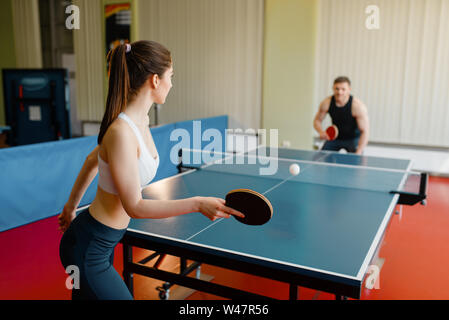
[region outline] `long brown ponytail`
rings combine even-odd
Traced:
[[[152,74],[157,74],[160,78],[164,73],[172,64],[171,54],[165,47],[158,43],[153,41],[138,41],[128,45],[124,44],[118,46],[108,53],[107,60],[109,64],[109,85],[105,112],[102,120],[98,137],[98,144],[101,144],[103,138],[107,130],[111,124],[133,99],[145,82]],[[128,51],[126,46],[130,46]]]
[[[101,125],[98,140],[98,144],[101,144],[102,139],[107,130],[110,125],[124,109],[127,103],[129,87],[129,76],[126,59],[126,45],[120,45],[108,53],[107,59],[109,66],[109,85],[105,111]]]

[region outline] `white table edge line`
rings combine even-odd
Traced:
[[[243,256],[276,263],[287,266],[298,267],[305,270],[317,272],[333,276],[335,276],[347,279],[360,281],[362,279],[352,276],[338,273],[320,269],[316,268],[309,267],[301,265],[264,257],[240,252],[207,245],[190,241],[183,240],[175,238],[151,233],[131,228],[128,228],[127,231],[129,231],[141,234],[169,240],[184,243],[215,250],[230,253],[237,255]]]
[[[373,242],[365,257],[365,258],[357,275],[358,279],[362,280],[369,263],[371,262],[372,256],[377,248],[384,232],[387,226],[388,221],[390,221],[392,214],[397,203],[398,197],[399,199],[399,194],[395,194],[384,217],[381,224],[378,229]],[[406,176],[404,176],[401,181],[399,185],[399,190],[403,186],[405,182]],[[407,170],[409,170],[412,165],[412,161],[410,161]]]

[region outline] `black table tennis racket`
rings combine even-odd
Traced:
[[[273,213],[273,209],[271,203],[266,197],[259,193],[255,191],[248,189],[237,189],[229,191],[226,196],[225,201],[226,201],[225,205],[241,212],[246,216],[242,218],[234,216],[234,218],[243,223],[249,225],[263,225],[271,219]]]

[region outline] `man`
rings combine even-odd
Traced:
[[[358,99],[351,95],[351,85],[350,80],[346,77],[342,76],[335,79],[333,86],[333,96],[328,97],[320,104],[319,109],[314,119],[314,128],[319,134],[321,139],[327,140],[321,150],[327,150],[338,151],[341,149],[361,155],[368,142],[369,132],[369,120],[366,106]],[[338,130],[338,137],[334,140],[330,141],[325,129],[322,128],[322,122],[329,112],[333,124],[337,126]]]

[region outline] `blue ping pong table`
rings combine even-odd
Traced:
[[[167,287],[161,288],[160,298],[165,298],[164,290],[175,284],[230,298],[262,298],[256,294],[199,279],[187,275],[204,263],[289,283],[289,298],[295,300],[298,296],[298,285],[335,294],[337,298],[359,298],[367,271],[381,244],[384,234],[398,202],[399,195],[389,192],[402,189],[407,179],[407,172],[411,167],[411,161],[322,151],[309,151],[260,147],[247,155],[244,163],[236,156],[227,157],[232,161],[216,161],[153,183],[143,190],[143,197],[150,199],[177,199],[195,196],[214,196],[224,198],[227,192],[233,189],[244,188],[252,189],[265,195],[273,205],[273,216],[269,222],[261,226],[244,225],[233,218],[211,221],[198,212],[165,219],[132,219],[122,241],[124,252],[124,280],[133,293],[133,274],[139,274],[166,281]],[[159,269],[159,260],[152,266],[147,262],[167,254],[182,258],[179,274]],[[133,261],[132,247],[138,247],[155,251],[148,258],[138,262]],[[267,159],[276,160],[274,174],[261,174],[261,167],[268,169]],[[293,163],[298,163],[301,169],[300,175],[290,175],[288,168]],[[248,155],[253,156],[251,165]],[[255,154],[268,156],[258,158]]]

